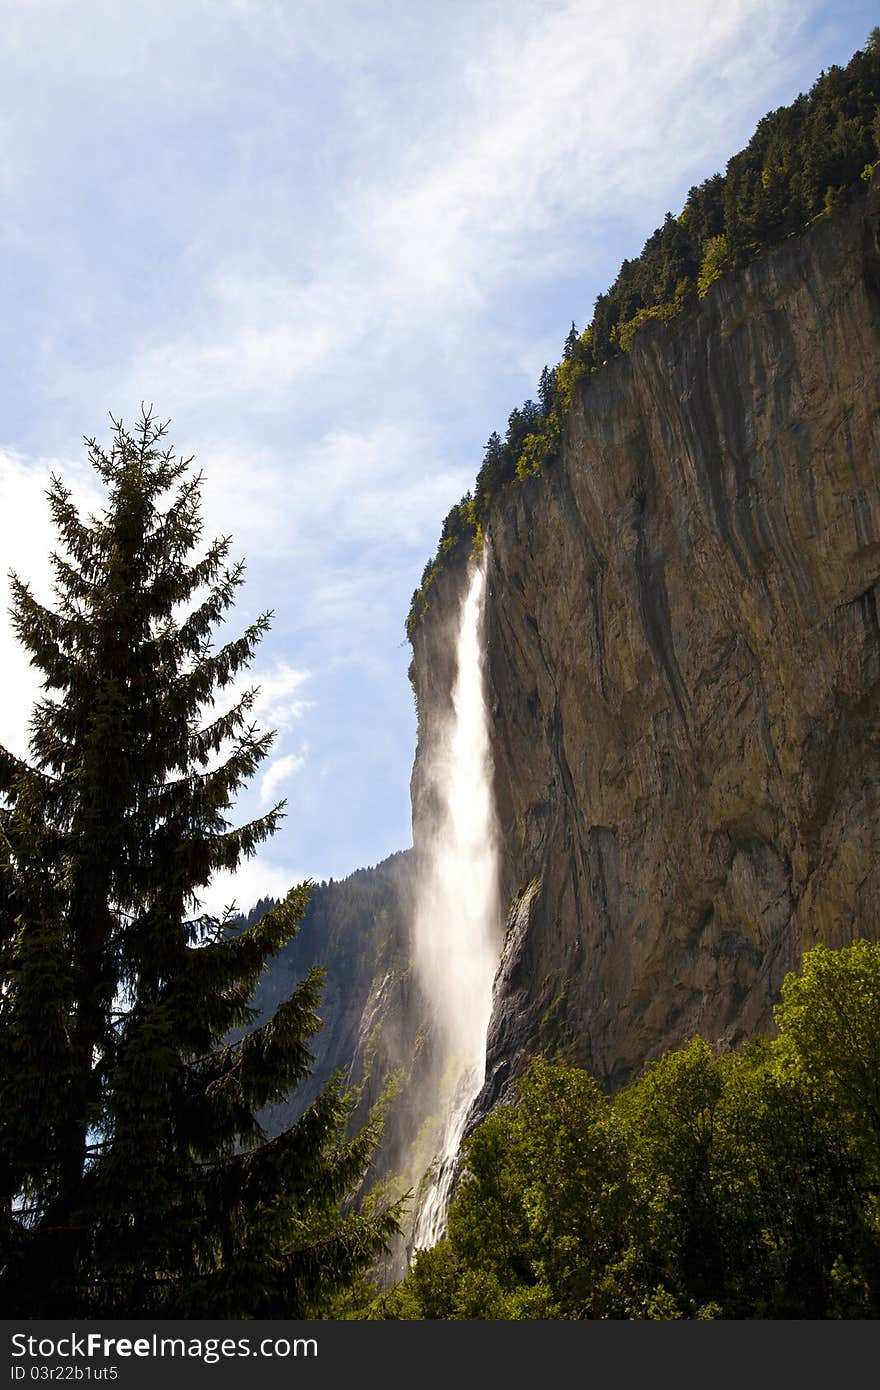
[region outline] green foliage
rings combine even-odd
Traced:
[[[559,418],[560,426],[569,407],[578,383],[590,375],[586,363],[591,337],[589,328],[579,338],[570,356],[560,363],[557,369],[554,405]]]
[[[257,1114],[307,1077],[321,978],[310,970],[257,1028],[249,1003],[265,963],[295,935],[307,903],[309,884],[242,922],[199,914],[199,895],[218,869],[233,869],[276,829],[283,805],[237,829],[227,819],[235,794],[267,755],[273,735],[259,733],[248,717],[256,692],[249,689],[219,715],[215,704],[250,660],[270,618],[263,614],[240,636],[215,647],[214,634],[242,582],[243,566],[228,563],[228,536],[191,559],[201,540],[200,479],[162,443],[166,428],[145,414],[133,435],[116,423],[110,453],[87,440],[90,461],[108,491],[102,514],[82,520],[61,480],[53,479],[48,498],[64,552],[54,555],[56,608],[43,607],[20,579],[12,578],[15,630],[43,676],[45,695],[33,711],[30,765],[0,749],[0,1291],[5,1309],[16,1316],[309,1316],[366,1267],[396,1227],[393,1210],[344,1214],[341,1205],[361,1179],[376,1139],[374,1128],[346,1138],[347,1105],[338,1085],[326,1088],[292,1126],[267,1144]]]
[[[807,227],[814,219],[842,205],[880,153],[880,53],[875,30],[845,68],[833,66],[821,74],[809,93],[763,117],[747,147],[731,158],[724,171],[691,188],[680,216],[670,214],[648,239],[638,258],[624,260],[612,288],[597,297],[590,325],[580,336],[572,322],[558,367],[543,370],[538,385],[539,406],[530,401],[510,414],[506,440],[493,433],[476,483],[469,522],[471,537],[478,523],[485,529],[491,502],[511,484],[545,473],[559,455],[567,413],[575,386],[614,357],[631,350],[637,333],[650,322],[669,322],[690,303],[695,286],[700,299],[721,276],[738,269],[768,247]],[[425,578],[414,596],[406,631],[410,639],[427,607]],[[426,573],[432,578],[452,558],[452,547],[441,545]]]
[[[654,321],[668,323],[680,311],[675,301],[640,309],[630,321],[617,325],[612,329],[611,340],[622,352],[629,352],[636,333],[648,323]]]
[[[559,444],[560,432],[558,420],[554,417],[545,430],[540,433],[531,433],[526,436],[516,466],[516,477],[521,480],[538,474],[556,455]]]
[[[449,1216],[449,1238],[433,1251],[420,1252],[410,1275],[391,1301],[384,1301],[384,1316],[521,1318],[606,1315],[607,1301],[601,1278],[606,1265],[620,1257],[627,1186],[626,1154],[612,1119],[610,1106],[590,1077],[581,1071],[541,1063],[521,1083],[519,1105],[499,1107],[471,1136],[464,1149],[465,1174]]]
[[[779,1036],[755,1041],[742,1052],[719,1056],[700,1038],[663,1057],[609,1103],[584,1071],[538,1062],[521,1082],[518,1102],[500,1107],[475,1130],[464,1148],[464,1175],[449,1214],[448,1239],[434,1251],[421,1253],[408,1278],[373,1309],[372,1316],[419,1317],[711,1319],[716,1318],[867,1318],[880,1313],[880,947],[864,940],[842,951],[816,947],[804,957],[802,976],[787,976],[777,1011]]]
[[[833,67],[821,75],[809,93],[762,118],[748,146],[729,161],[726,170],[691,189],[679,218],[669,216],[647,241],[639,258],[624,262],[611,290],[596,301],[589,364],[598,365],[617,350],[627,350],[620,340],[621,326],[633,323],[638,312],[676,301],[675,288],[683,278],[697,283],[701,298],[718,276],[741,266],[769,246],[802,229],[857,184],[864,166],[874,158],[874,127],[880,92],[880,54],[870,38],[865,50],[856,53],[846,68]]]
[[[802,976],[788,975],[783,985],[781,1002],[774,1011],[779,1029],[781,1055],[796,1065],[813,1091],[834,1108],[836,1119],[880,1184],[880,1029],[876,1026],[880,1013],[880,948],[863,939],[843,953],[818,945],[805,956]]]
[[[722,1077],[708,1045],[699,1038],[686,1048],[667,1055],[618,1098],[615,1110],[631,1152],[639,1151],[633,1174],[639,1193],[643,1259],[654,1266],[666,1287],[680,1296],[684,1291],[700,1300],[717,1286],[720,1256],[712,1192],[712,1166],[716,1136],[716,1111],[722,1088]],[[689,1275],[684,1283],[672,1273],[684,1269]]]
[[[710,288],[721,276],[732,268],[732,264],[726,236],[722,234],[711,238],[705,245],[705,251],[697,277],[697,291],[700,299],[704,298]]]
[[[423,572],[420,587],[414,592],[406,624],[407,636],[412,640],[415,630],[429,605],[431,585],[454,554],[472,547],[476,539],[477,521],[472,495],[469,491],[449,512],[444,520],[439,547],[436,555],[426,566]]]

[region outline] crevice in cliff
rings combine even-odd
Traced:
[[[646,488],[635,497],[635,516],[636,546],[634,560],[640,612],[643,629],[659,670],[664,676],[687,738],[691,743],[690,701],[685,682],[674,651],[674,637],[662,557],[657,551],[652,552],[647,541],[646,526],[649,493]],[[656,479],[651,480],[656,488]]]

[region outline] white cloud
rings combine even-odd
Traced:
[[[342,273],[305,286],[270,275],[265,281],[232,268],[222,270],[204,292],[211,309],[210,319],[173,340],[155,343],[136,354],[119,389],[126,400],[157,394],[166,410],[176,411],[195,402],[259,396],[265,404],[284,404],[287,393],[320,375],[334,360],[345,356],[366,335],[375,306],[365,288]]]
[[[224,871],[213,876],[210,885],[201,893],[203,910],[219,916],[228,906],[234,906],[238,911],[247,912],[260,899],[268,896],[280,899],[284,897],[291,887],[305,880],[308,876],[292,865],[284,864],[260,855],[244,860],[235,872]]]
[[[206,473],[203,494],[207,529],[212,535],[232,530],[236,553],[280,556],[295,563],[298,557],[308,560],[312,570],[328,562],[328,553],[350,541],[372,541],[423,548],[434,535],[447,508],[464,493],[473,480],[473,460],[454,468],[442,459],[424,428],[406,420],[392,421],[379,418],[362,431],[335,429],[291,449],[288,455],[264,447],[249,454],[244,446],[222,440],[208,441],[199,450],[196,462]]]
[[[389,272],[382,286],[406,312],[435,305],[465,321],[501,285],[524,273],[533,275],[545,257],[552,267],[569,254],[574,236],[582,241],[596,235],[589,219],[631,206],[634,200],[648,209],[679,168],[694,164],[736,105],[770,74],[754,62],[753,36],[757,24],[764,47],[773,52],[782,33],[789,33],[793,6],[746,0],[708,8],[703,0],[666,0],[648,7],[640,0],[621,0],[611,8],[602,0],[575,0],[568,4],[522,6],[519,23],[500,24],[484,50],[466,64],[464,87],[434,150],[422,151],[423,173],[413,179],[408,168],[398,187],[373,186],[366,221],[375,250],[384,255]]]
[[[293,667],[282,660],[273,667],[249,673],[247,684],[257,685],[259,689],[252,711],[272,727],[281,730],[287,729],[293,723],[301,719],[306,710],[312,707],[313,703],[296,695],[310,675],[309,671]]]
[[[126,398],[153,391],[168,405],[259,397],[265,410],[371,382],[428,336],[434,353],[468,352],[476,319],[523,274],[538,281],[598,237],[609,208],[619,215],[637,204],[662,220],[662,191],[683,172],[715,172],[700,164],[733,114],[778,76],[797,15],[790,1],[730,0],[723,6],[706,7],[705,0],[664,0],[647,8],[641,0],[623,0],[612,8],[592,0],[549,5],[535,2],[516,5],[479,25],[482,48],[448,54],[451,69],[421,95],[422,105],[406,113],[406,128],[390,127],[379,99],[371,130],[369,110],[359,129],[359,161],[333,195],[339,213],[334,231],[325,188],[317,187],[312,241],[294,240],[287,256],[279,249],[275,264],[256,274],[249,253],[240,267],[228,245],[205,286],[201,314],[181,337],[155,342],[134,354],[122,392]],[[462,39],[453,23],[435,36],[440,48]],[[359,46],[353,12],[345,10],[352,50]],[[384,76],[378,62],[367,77],[379,88]],[[755,33],[759,32],[764,62],[754,63]],[[328,31],[321,24],[310,37],[319,48]],[[265,20],[278,11],[257,5]]]
[[[260,793],[264,802],[271,802],[275,797],[277,790],[305,765],[308,748],[308,744],[302,744],[299,752],[285,755],[276,759],[270,764],[261,781]]]
[[[152,0],[137,12],[137,33],[133,36],[131,9],[112,0],[39,0],[5,0],[3,7],[3,49],[9,63],[31,79],[96,83],[115,91],[149,86],[151,97],[157,93],[192,103],[223,81],[215,59],[228,42],[240,46],[275,43],[282,37],[291,55],[306,40],[315,9],[315,0],[300,0],[287,10],[283,27],[272,19],[279,7],[270,0]]]
[[[246,721],[256,724],[259,732],[273,731],[283,739],[286,732],[314,707],[314,702],[306,699],[297,693],[312,674],[308,671],[293,667],[283,660],[270,667],[242,670],[227,687],[216,691],[212,703],[217,714],[231,709],[247,690],[257,687],[257,692]],[[309,747],[304,742],[299,754],[276,759],[264,773],[261,785],[263,800],[268,800],[282,777],[293,772],[303,765]],[[229,740],[219,751],[211,765],[221,765],[233,750],[234,742]]]
[[[423,545],[426,529],[433,533],[446,508],[467,489],[472,471],[470,464],[457,470],[441,460],[427,437],[413,425],[379,419],[369,431],[332,430],[301,461],[297,476],[288,482],[287,495],[297,510],[306,516],[311,527],[319,519],[331,522],[334,530],[354,539],[383,541],[388,544]]]

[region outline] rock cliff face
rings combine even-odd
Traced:
[[[537,1050],[562,1049],[613,1087],[651,1058],[697,1032],[728,1045],[772,1026],[772,1004],[783,976],[816,941],[837,945],[880,931],[880,187],[875,185],[851,204],[712,287],[706,298],[672,323],[640,331],[630,351],[585,381],[571,405],[561,460],[540,477],[511,485],[496,500],[487,531],[487,635],[496,795],[503,841],[503,893],[513,904],[496,985],[483,1111]],[[464,579],[465,557],[439,575],[413,641],[420,740],[413,777],[414,837],[430,815],[423,790],[434,725],[449,703],[453,625]]]
[[[317,885],[313,890],[298,933],[263,974],[253,1001],[261,1017],[269,1018],[311,968],[318,966],[325,974],[318,1011],[323,1026],[309,1044],[313,1060],[307,1077],[286,1101],[271,1108],[266,1118],[269,1129],[276,1134],[299,1118],[335,1073],[341,1072],[360,1098],[353,1124],[360,1125],[378,1099],[390,1073],[404,1066],[412,1073],[416,1066],[416,1036],[425,1009],[409,966],[409,940],[415,868],[411,851],[402,851],[371,868],[358,869],[345,879]],[[398,1077],[402,1089],[411,1078]]]
[[[253,1001],[261,1019],[271,1017],[312,967],[319,967],[326,977],[317,1011],[323,1024],[309,1044],[313,1060],[307,1077],[284,1101],[267,1107],[259,1117],[268,1134],[277,1135],[298,1120],[334,1075],[341,1077],[351,1098],[350,1130],[355,1133],[377,1113],[382,1119],[382,1131],[363,1190],[381,1187],[384,1198],[393,1200],[408,1192],[418,1193],[440,1145],[446,1116],[442,1101],[443,1049],[436,1046],[430,1002],[425,998],[411,960],[417,863],[410,849],[394,855],[374,867],[357,870],[344,879],[318,885],[313,890],[299,932],[264,972]],[[413,1201],[403,1220],[401,1234],[375,1272],[383,1284],[403,1276],[417,1203]]]

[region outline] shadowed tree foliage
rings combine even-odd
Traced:
[[[110,452],[87,440],[89,459],[108,494],[101,515],[82,518],[62,482],[54,477],[48,496],[61,547],[53,557],[56,605],[45,607],[19,578],[12,578],[14,628],[43,678],[44,695],[32,712],[29,763],[0,749],[0,1299],[9,1316],[312,1316],[366,1267],[395,1229],[395,1212],[343,1213],[346,1197],[363,1176],[376,1137],[370,1126],[345,1139],[346,1101],[337,1085],[327,1087],[292,1127],[268,1142],[255,1116],[307,1076],[320,990],[320,972],[310,972],[262,1026],[240,1034],[255,1018],[250,1001],[264,964],[296,933],[309,885],[298,886],[259,920],[242,923],[201,913],[199,895],[217,870],[232,870],[276,829],[284,803],[242,827],[227,820],[236,793],[265,758],[273,741],[249,720],[256,690],[227,696],[269,625],[268,613],[219,646],[213,639],[243,580],[243,565],[229,562],[230,538],[211,542],[201,555],[200,478],[164,444],[165,426],[146,413],[132,434],[116,421]]]

